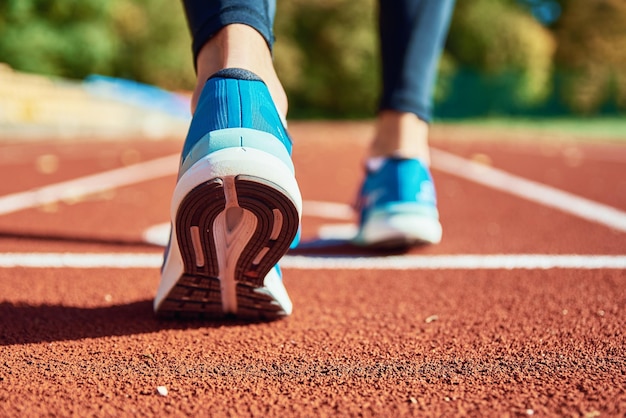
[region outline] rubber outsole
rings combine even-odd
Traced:
[[[286,315],[285,307],[264,288],[264,279],[288,249],[298,230],[299,218],[297,207],[281,187],[265,179],[249,175],[213,178],[196,186],[183,199],[178,209],[175,220],[176,236],[183,264],[183,274],[169,291],[156,311],[158,317],[175,318],[210,318],[235,316],[239,318],[266,320],[275,319]]]

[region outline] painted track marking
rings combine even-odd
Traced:
[[[177,173],[180,156],[176,154],[125,167],[86,176],[26,191],[0,197],[0,215],[3,215],[63,200],[76,198],[116,188],[171,175]]]
[[[373,257],[356,257],[342,256],[328,257],[300,256],[284,256],[280,263],[283,268],[305,270],[338,269],[357,270],[365,269],[372,270],[429,270],[462,269],[466,270],[489,269],[626,269],[626,255],[553,255],[531,254],[497,255],[468,255],[444,255],[422,256],[418,255]],[[0,253],[0,268],[151,268],[159,268],[162,262],[162,255],[153,253]]]
[[[439,170],[512,195],[559,210],[586,220],[601,224],[622,232],[626,232],[626,212],[617,209],[558,189],[511,174],[499,169],[483,165],[457,156],[447,152],[431,148],[432,163],[433,167]]]
[[[351,205],[340,203],[321,201],[316,201],[308,200],[303,202],[303,215],[305,216],[318,217],[327,219],[346,220],[351,220],[355,218],[355,213],[354,209]]]

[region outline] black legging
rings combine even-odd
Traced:
[[[392,110],[412,112],[425,121],[430,121],[432,114],[432,94],[436,78],[437,66],[447,33],[450,19],[454,6],[454,0],[379,0],[379,24],[381,45],[383,89],[378,110]],[[215,33],[228,24],[241,23],[255,28],[265,39],[271,50],[274,40],[272,28],[276,6],[274,0],[183,0],[187,18],[193,39],[193,50],[195,58],[202,47]]]

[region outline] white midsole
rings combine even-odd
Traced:
[[[302,198],[295,177],[289,168],[279,159],[268,153],[259,150],[247,148],[226,148],[212,153],[198,161],[181,176],[174,190],[170,212],[172,225],[175,225],[178,208],[187,194],[200,184],[215,178],[220,178],[225,182],[225,186],[235,177],[241,175],[253,176],[273,183],[282,188],[285,193],[294,204],[300,218],[302,211]],[[225,230],[223,212],[216,220],[214,227],[214,232],[222,231],[216,240],[218,256],[219,276],[221,283],[223,308],[229,312],[236,310],[236,297],[233,293],[236,286],[234,275],[234,268],[229,268],[233,263],[227,260],[237,256],[251,237],[243,235],[235,247],[223,248],[225,241],[223,231]],[[184,273],[184,265],[178,244],[175,226],[170,237],[169,250],[162,271],[162,278],[154,302],[154,307],[157,311],[159,306]],[[252,214],[244,210],[243,222],[249,225]],[[239,207],[236,198],[230,198],[227,204],[233,207]]]
[[[394,214],[384,218],[378,218],[367,220],[353,241],[359,245],[374,245],[388,241],[392,241],[396,240],[409,242],[412,241],[422,242],[435,244],[440,242],[442,237],[442,228],[440,222],[436,219],[429,217],[424,217],[413,214]]]

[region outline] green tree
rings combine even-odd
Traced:
[[[531,14],[516,1],[512,0],[458,0],[448,39],[447,52],[458,66],[472,69],[489,77],[513,76],[516,81],[511,92],[513,101],[523,105],[531,105],[540,103],[548,97],[552,88],[553,58],[556,45],[552,33],[534,19]]]
[[[319,1],[303,0],[279,0],[275,28],[277,42],[275,48],[275,65],[290,98],[290,115],[295,116],[345,117],[371,115],[375,108],[379,90],[378,46],[374,15],[374,0],[323,0]]]
[[[622,0],[563,0],[561,4],[563,13],[555,29],[558,45],[556,61],[565,79],[562,94],[568,104],[576,111],[589,114],[595,112],[604,104],[610,102],[626,110],[626,2]]]
[[[93,73],[125,77],[170,88],[191,88],[194,79],[189,37],[180,3],[169,0],[58,0],[3,0],[0,4],[0,59],[18,70],[74,78],[82,78]]]
[[[91,72],[109,73],[112,69],[112,62],[116,53],[115,34],[107,22],[107,15],[109,11],[109,3],[101,0],[68,0],[60,1],[38,0],[3,0],[0,4],[0,61],[4,61],[17,69],[32,72],[70,77],[81,77]]]
[[[112,63],[114,75],[153,84],[170,89],[192,88],[195,80],[190,37],[184,17],[183,9],[179,1],[165,0],[110,0],[110,11],[108,19],[116,37],[116,53]]]

